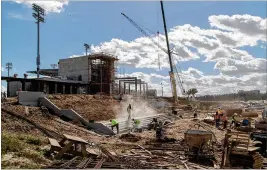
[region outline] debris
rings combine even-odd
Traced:
[[[136,145],[139,147],[149,154],[150,155],[151,155],[153,154],[140,145]]]
[[[130,142],[136,142],[140,140],[142,138],[139,136],[137,136],[131,133],[125,133],[127,134],[122,134],[120,137],[120,139]]]

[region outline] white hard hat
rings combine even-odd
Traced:
[[[237,113],[234,113],[235,116],[237,116]]]

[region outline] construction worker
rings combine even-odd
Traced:
[[[127,111],[130,115],[132,108],[131,104],[130,103],[127,108]]]
[[[232,129],[233,124],[235,127],[236,123],[236,119],[235,116],[237,116],[237,113],[234,113],[231,118],[232,121],[230,126]]]
[[[222,119],[223,125],[223,129],[226,129],[227,127],[227,122],[228,124],[227,118],[225,114],[222,114],[221,121]]]
[[[219,107],[217,111],[220,117],[221,118],[223,114],[223,112],[221,108]]]
[[[160,120],[159,123],[158,127],[156,127],[156,138],[158,141],[162,141],[163,140],[165,135],[164,136],[163,128],[163,124]]]
[[[134,131],[139,131],[140,129],[140,120],[138,119],[132,119],[132,120],[134,124]]]
[[[131,130],[131,126],[130,128],[131,124],[131,113],[132,107],[130,103],[127,108],[128,115],[128,119],[127,124],[129,133]]]
[[[220,121],[220,117],[217,111],[216,114],[214,116],[215,124],[216,128],[219,128]]]
[[[111,124],[112,132],[113,130],[113,129],[115,126],[117,130],[117,134],[119,134],[119,123],[114,119],[112,119],[110,120]]]

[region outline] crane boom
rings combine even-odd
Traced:
[[[134,21],[125,14],[123,13],[120,14],[122,15],[132,24],[141,32],[152,41],[154,45],[155,45],[167,54],[168,54],[168,50],[167,50],[160,45],[145,31]],[[179,83],[179,87],[181,88],[182,94],[183,95],[184,95],[184,91],[185,91],[182,84],[180,77],[175,65],[170,62],[171,66],[172,64],[171,69],[172,70],[173,70],[172,68],[175,68],[176,70],[177,75]],[[172,82],[174,78],[174,81],[175,81],[174,72],[172,71],[172,74],[170,74],[170,77],[173,77],[173,78],[171,78],[172,88],[173,94],[175,93],[176,95],[174,95],[172,96],[177,99],[177,97],[174,96],[176,96],[178,95],[177,94],[176,87],[176,83],[175,83],[175,87]],[[178,55],[178,54],[172,51],[170,51],[172,55],[173,54]],[[173,87],[175,88],[174,90]],[[170,57],[169,58],[170,60]]]

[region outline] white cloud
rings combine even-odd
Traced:
[[[172,55],[175,65],[180,61],[183,65],[183,61],[198,60],[204,62],[214,62],[214,69],[219,71],[219,75],[207,75],[201,70],[190,67],[184,71],[180,75],[186,89],[196,87],[198,88],[200,94],[214,94],[235,92],[235,89],[251,90],[256,89],[266,91],[266,67],[267,63],[266,59],[254,57],[247,51],[239,48],[245,46],[257,47],[265,47],[266,41],[266,19],[261,17],[246,15],[232,15],[234,16],[220,15],[216,16],[212,15],[208,19],[212,28],[208,29],[204,29],[188,24],[171,28],[169,32],[169,43],[174,45],[173,50],[179,55]],[[158,69],[158,58],[160,58],[160,62],[162,68],[169,68],[169,60],[167,54],[153,44],[149,38],[145,37],[140,37],[130,41],[126,41],[114,38],[108,42],[104,42],[98,45],[92,45],[91,52],[106,52],[118,56],[120,65],[129,65],[136,68],[135,72],[126,75],[140,78],[145,81],[149,82],[152,87],[161,90],[161,81],[164,85],[165,92],[171,95],[171,88],[169,80],[169,76],[164,76],[156,74],[146,74],[138,71],[138,68],[145,68]],[[164,48],[166,47],[165,37],[159,34],[159,44]],[[158,41],[158,37],[153,37],[155,41]],[[262,53],[262,56],[267,55]],[[72,57],[78,57],[75,55]]]
[[[5,68],[3,67],[1,67],[1,71],[4,72],[5,70]]]
[[[250,60],[246,61],[230,59],[225,58],[227,59],[221,59],[216,63],[214,67],[215,69],[219,69],[222,73],[230,75],[241,75],[255,73],[266,73],[267,71],[267,60],[262,58],[257,58]]]
[[[260,39],[261,40],[266,41],[266,24],[267,20],[257,16],[245,15],[235,15],[231,16],[225,15],[219,15],[217,16],[213,15],[209,17],[210,26],[214,27],[218,27],[217,28],[225,30],[244,34],[245,35],[251,37],[255,37]]]
[[[47,13],[59,13],[63,11],[64,7],[64,6],[68,5],[69,1],[67,0],[50,1],[42,1],[40,0],[36,1],[22,0],[16,0],[15,2],[19,3],[20,5],[21,3],[26,4],[30,9],[34,3],[42,7],[46,12]]]

